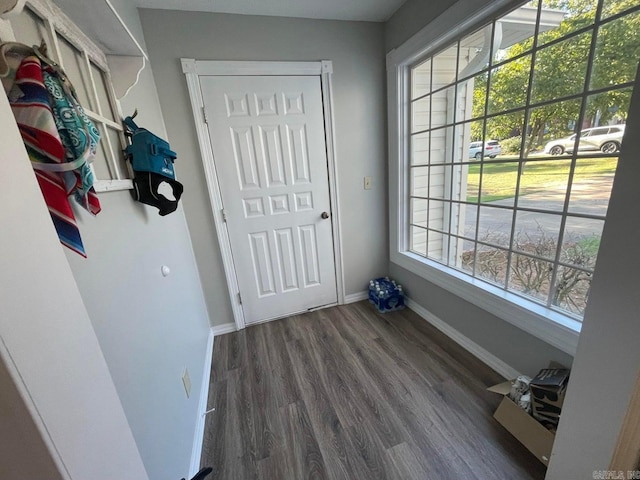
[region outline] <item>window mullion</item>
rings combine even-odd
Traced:
[[[44,18],[43,21],[50,39],[48,45],[50,48],[47,54],[48,56],[61,66],[64,71],[64,67],[65,68],[59,43],[58,41],[57,32],[54,25],[48,18]]]
[[[457,42],[455,70],[453,85],[453,100],[452,117],[450,122],[451,126],[447,127],[451,133],[451,143],[447,146],[451,149],[450,160],[451,164],[448,170],[450,178],[448,205],[449,205],[449,216],[447,242],[446,255],[447,253],[447,265],[451,265],[452,257],[451,245],[452,241],[452,230],[454,214],[454,178],[455,146],[457,113],[458,107],[458,73],[460,69],[460,41]],[[459,218],[459,204],[456,204]],[[457,253],[457,247],[454,253]]]
[[[81,53],[83,61],[88,73],[91,86],[91,92],[93,96],[93,100],[95,104],[97,114],[104,118],[102,110],[102,106],[100,105],[99,98],[97,91],[97,86],[93,74],[90,61],[87,52],[82,49]]]
[[[107,162],[110,169],[115,175],[115,179],[120,180],[123,178],[120,171],[108,134],[108,126],[102,119],[104,116],[97,91],[96,81],[93,74],[89,57],[85,50],[81,50],[81,54],[88,73],[91,86],[91,91],[98,115],[102,118],[99,120],[102,125],[102,133],[104,137],[102,140],[106,146],[105,150],[107,153]]]

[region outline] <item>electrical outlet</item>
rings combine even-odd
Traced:
[[[372,187],[372,177],[370,176],[365,176],[364,179],[364,189],[366,190],[370,190]]]
[[[190,396],[191,386],[191,382],[188,370],[189,369],[185,368],[182,378],[183,383],[187,398],[191,397]]]

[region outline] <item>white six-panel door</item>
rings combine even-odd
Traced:
[[[320,78],[316,76],[200,76],[200,83],[208,120],[208,128],[222,198],[237,280],[239,285],[246,324],[254,323],[280,317],[337,302],[336,281],[333,246],[324,125]]]

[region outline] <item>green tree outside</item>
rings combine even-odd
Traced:
[[[537,103],[550,101],[580,93],[583,89],[593,29],[537,51],[534,68],[529,119],[526,138],[522,154],[524,158],[551,138],[566,136],[578,130],[577,122],[581,104],[580,99],[560,101],[536,107]],[[596,51],[588,90],[607,88],[633,81],[640,56],[640,11],[635,11],[600,27],[596,41]],[[503,52],[502,58],[520,57],[490,71],[490,92],[486,109],[490,114],[525,106],[532,57],[530,53],[533,43],[533,37],[511,46]],[[594,23],[597,2],[589,0],[542,0],[544,9],[557,9],[567,12],[565,18],[558,27],[539,35],[537,43],[541,46]],[[588,121],[598,120],[599,124],[605,124],[615,117],[626,120],[632,88],[621,88],[589,97],[585,113]],[[520,137],[525,129],[523,123],[524,116],[521,112],[499,115],[488,120],[486,124],[486,137],[502,140],[512,137]],[[488,75],[485,73],[476,77],[474,86],[473,117],[483,116]],[[602,17],[603,19],[637,6],[639,0],[605,0]],[[481,140],[483,127],[481,122],[473,122],[471,129],[472,140]]]

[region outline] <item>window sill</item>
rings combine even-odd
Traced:
[[[448,291],[538,338],[568,354],[575,355],[581,326],[579,321],[491,285],[409,252],[392,252],[391,261],[395,264]]]

